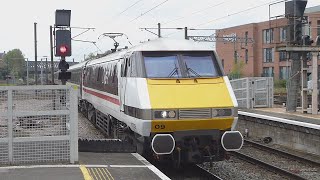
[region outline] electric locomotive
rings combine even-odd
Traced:
[[[216,52],[202,46],[198,43],[188,40],[176,40],[161,38],[146,42],[134,47],[118,51],[101,58],[84,62],[69,68],[72,73],[70,83],[79,85],[79,102],[80,110],[86,114],[89,120],[111,137],[117,138],[135,144],[139,153],[153,155],[159,159],[170,158],[179,164],[184,162],[191,163],[200,163],[207,160],[219,161],[224,159],[226,151],[239,150],[243,144],[243,136],[237,131],[233,131],[237,121],[237,102],[228,78],[224,73]]]

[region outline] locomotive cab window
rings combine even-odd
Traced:
[[[146,77],[149,78],[211,78],[218,77],[222,76],[222,72],[213,53],[208,51],[209,52],[203,51],[205,52],[143,52],[143,56],[145,67]]]

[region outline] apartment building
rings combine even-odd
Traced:
[[[288,20],[284,18],[274,20],[256,23],[247,24],[228,28],[217,30],[216,35],[221,38],[216,44],[216,50],[221,60],[226,74],[230,74],[236,63],[242,62],[243,66],[242,71],[242,75],[248,77],[261,77],[259,76],[273,77],[276,79],[287,79],[289,76],[290,67],[291,63],[286,52],[275,52],[276,46],[287,44],[286,43],[287,27]],[[308,16],[308,22],[303,25],[302,31],[303,35],[310,35],[311,39],[315,41],[317,36],[320,36],[320,6],[316,6],[305,9],[305,16]],[[319,58],[318,65],[320,65],[320,55]]]

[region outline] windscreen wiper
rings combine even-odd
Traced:
[[[169,77],[171,77],[175,74],[179,75],[178,74],[178,68],[176,66],[170,73],[168,76]]]
[[[185,61],[185,67],[186,65],[187,72],[190,78],[189,70],[191,72],[198,77],[201,77],[201,75],[199,74],[191,68],[188,67]]]

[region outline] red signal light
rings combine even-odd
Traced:
[[[65,54],[67,51],[67,47],[63,45],[61,46],[60,46],[59,50],[61,54]]]

